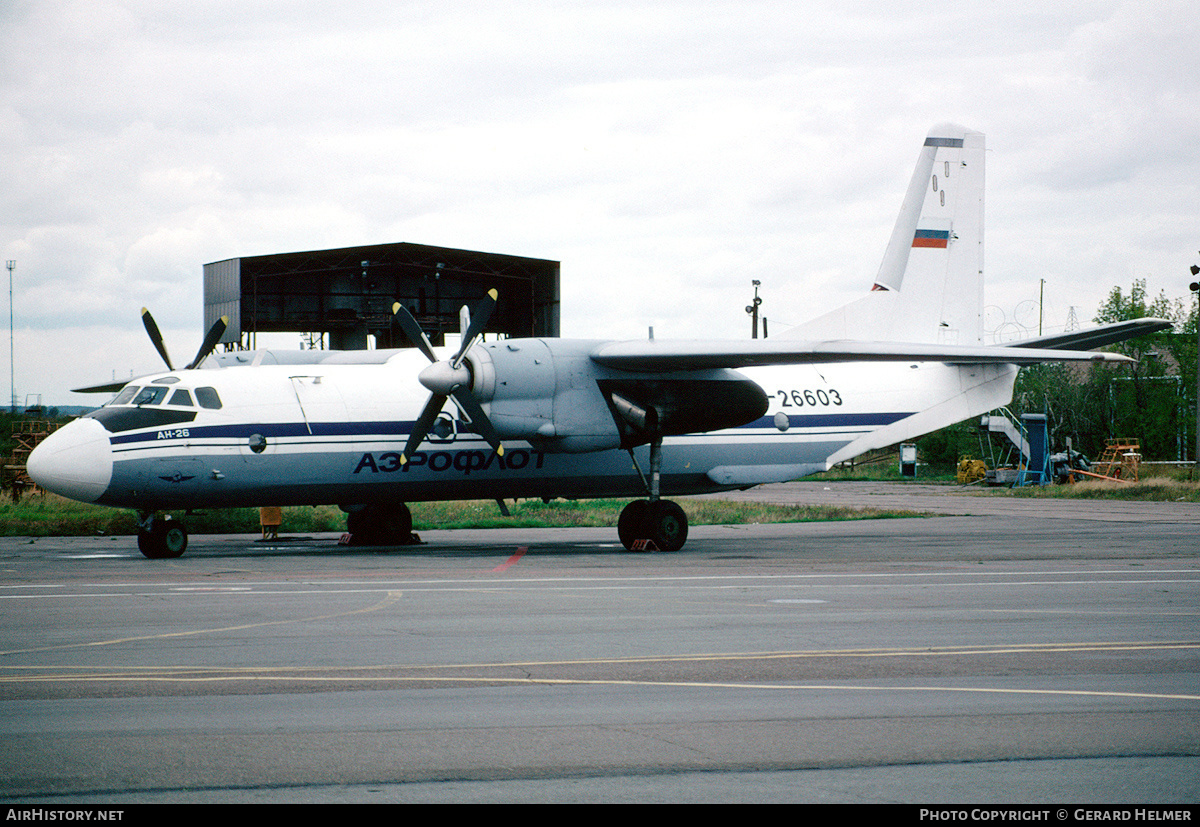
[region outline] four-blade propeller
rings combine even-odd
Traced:
[[[493,288],[476,307],[463,331],[460,346],[455,355],[450,360],[438,360],[427,337],[408,309],[398,302],[393,305],[393,314],[406,336],[422,351],[432,364],[421,372],[418,379],[432,393],[415,423],[400,460],[403,465],[425,439],[448,399],[452,398],[469,421],[471,427],[502,456],[504,452],[499,436],[471,391],[472,379],[469,366],[463,362],[468,351],[482,333],[496,305],[498,294]]]

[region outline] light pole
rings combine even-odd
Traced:
[[[10,411],[15,414],[16,408],[15,375],[15,341],[13,321],[13,274],[16,264],[16,260],[6,260],[6,266],[9,274],[10,288],[10,355],[11,407]]]
[[[758,295],[758,288],[762,283],[758,280],[751,280],[754,287],[754,293],[753,304],[746,306],[746,311],[752,318],[752,339],[758,339],[758,321],[759,307],[762,303],[762,299]]]
[[[1197,318],[1197,387],[1195,447],[1193,474],[1193,480],[1200,478],[1200,305],[1198,305]],[[1189,290],[1197,295],[1198,301],[1200,301],[1200,282],[1194,281],[1189,285]],[[1200,266],[1192,265],[1190,271],[1194,278],[1200,274]]]

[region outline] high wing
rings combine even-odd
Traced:
[[[1088,338],[1051,337],[1040,348],[1027,345],[1001,347],[959,346],[893,342],[764,340],[738,341],[670,340],[643,340],[603,343],[590,353],[592,361],[607,367],[640,372],[734,368],[792,364],[818,364],[856,362],[942,362],[954,364],[1009,364],[1024,365],[1056,361],[1128,362],[1135,361],[1120,354],[1061,349],[1069,344],[1086,343]],[[1121,324],[1125,334],[1109,339],[1102,329],[1094,331],[1097,342],[1103,344],[1129,337],[1127,325]],[[1160,320],[1142,320],[1148,332],[1169,327],[1171,323]]]

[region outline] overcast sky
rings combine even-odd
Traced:
[[[159,362],[140,325],[139,308],[151,308],[178,363],[190,358],[202,336],[202,264],[241,256],[403,241],[561,260],[563,335],[602,338],[681,337],[745,338],[752,279],[758,279],[772,331],[817,315],[870,288],[924,136],[935,123],[951,121],[987,133],[986,265],[989,303],[1010,320],[1029,311],[1045,278],[1046,330],[1062,329],[1072,306],[1085,324],[1112,287],[1146,278],[1150,292],[1186,297],[1189,265],[1200,262],[1200,18],[1190,0],[966,1],[506,2],[246,2],[242,0],[3,0],[0,6],[0,240],[5,260],[15,260],[16,396],[41,393],[48,404],[100,404],[66,389],[157,369]],[[0,359],[0,399],[9,394],[7,360]]]

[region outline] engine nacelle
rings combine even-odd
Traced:
[[[542,451],[575,453],[631,447],[659,437],[723,429],[751,422],[766,413],[769,401],[760,386],[733,370],[686,371],[646,375],[598,366],[590,356],[597,343],[577,340],[511,339],[477,345],[467,354],[472,376],[472,393],[483,405],[501,439],[524,439]]]

